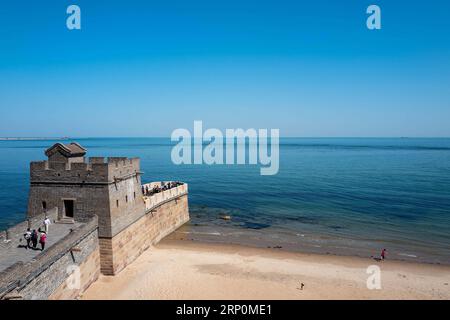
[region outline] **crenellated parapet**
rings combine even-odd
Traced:
[[[143,190],[153,190],[158,187],[161,191],[147,195],[144,195],[144,199],[146,212],[149,212],[160,206],[165,203],[176,199],[188,194],[188,185],[189,184],[185,183],[167,181],[163,182],[156,182],[148,183],[143,185]],[[172,187],[165,190],[162,188],[166,185],[170,185],[171,183],[175,183],[180,184],[175,187]]]
[[[111,157],[109,158],[99,157],[83,158],[82,162],[52,162],[47,160],[36,162],[31,162],[30,167],[30,179],[31,183],[109,183],[113,183],[119,179],[133,175],[140,174],[140,158]]]
[[[108,172],[110,179],[118,179],[132,175],[136,174],[140,174],[140,158],[115,158],[111,157],[107,158],[108,168]]]

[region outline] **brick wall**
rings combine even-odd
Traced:
[[[175,230],[189,220],[188,201],[187,194],[167,202],[146,214],[127,228],[111,238],[99,238],[101,261],[101,273],[109,275],[113,275],[118,273],[127,265],[137,258],[141,253],[152,245],[157,243],[164,237]]]
[[[110,225],[103,229],[101,223],[99,224],[100,232],[100,236],[105,237],[113,237],[127,227],[144,215],[145,211],[145,204],[141,189],[141,180],[139,175],[134,175],[116,182],[108,186],[108,193],[109,197],[108,202],[109,212],[108,221]]]
[[[90,255],[79,264],[79,271],[74,273],[69,277],[76,277],[79,273],[80,278],[79,287],[76,287],[72,284],[76,283],[76,279],[72,278],[67,278],[49,297],[50,300],[62,300],[75,299],[82,293],[94,282],[98,279],[100,272],[100,255],[98,247]]]
[[[42,203],[44,200],[48,208],[58,207],[59,219],[64,216],[65,212],[63,199],[74,201],[74,219],[77,221],[83,221],[95,214],[99,216],[99,219],[104,219],[103,224],[108,224],[109,208],[108,185],[88,185],[78,186],[45,184],[33,184],[30,189],[28,207],[28,216],[32,217],[43,212]]]

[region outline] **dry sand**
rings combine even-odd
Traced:
[[[450,266],[446,266],[393,261],[378,262],[369,258],[347,257],[327,255],[304,254],[285,252],[275,249],[259,249],[239,246],[207,244],[194,242],[166,240],[145,252],[117,276],[103,276],[83,294],[82,299],[450,299]],[[378,265],[381,270],[381,290],[368,290],[366,283],[369,276],[366,272],[369,265]],[[303,282],[304,288],[300,289]]]

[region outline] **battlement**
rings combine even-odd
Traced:
[[[139,162],[139,158],[118,157],[89,157],[88,159],[88,163],[91,164],[104,164],[113,165],[117,167],[124,166],[124,167],[136,164],[136,161]]]
[[[30,179],[32,183],[59,182],[65,183],[69,182],[76,183],[112,183],[116,180],[132,175],[140,174],[140,158],[110,157],[111,158],[96,157],[92,158],[83,158],[83,162],[51,162],[47,161],[31,162],[30,167]]]
[[[140,158],[123,158],[112,157],[108,158],[107,157],[108,172],[111,179],[121,178],[136,174],[140,174]]]
[[[149,212],[153,210],[157,207],[167,202],[171,201],[180,197],[188,193],[188,184],[182,183],[177,182],[178,186],[170,188],[166,190],[162,190],[161,192],[149,194],[144,196],[144,199],[146,212]],[[164,182],[154,182],[145,184],[142,186],[143,190],[153,190],[156,188],[163,188],[164,186],[175,182],[168,181]]]

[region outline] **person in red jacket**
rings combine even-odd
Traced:
[[[40,240],[39,241],[41,245],[41,251],[43,251],[45,247],[46,239],[47,241],[47,236],[45,232],[42,232],[40,236]]]

